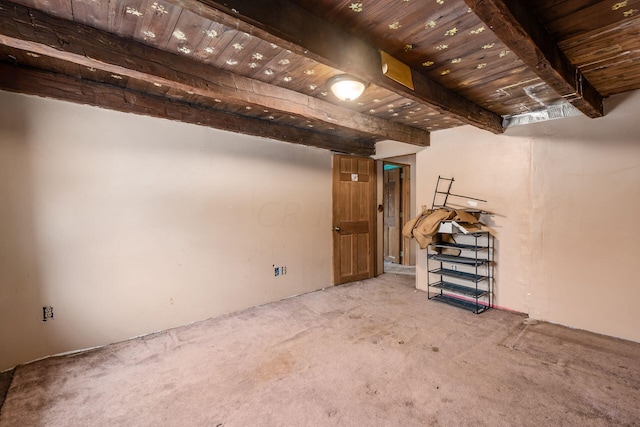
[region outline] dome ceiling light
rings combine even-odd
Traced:
[[[328,80],[328,84],[333,94],[339,99],[343,101],[352,101],[361,96],[368,84],[362,80],[346,74],[340,74],[342,75],[337,75]]]

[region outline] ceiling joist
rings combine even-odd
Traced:
[[[15,92],[35,95],[77,103],[106,108],[113,110],[161,118],[210,127],[223,130],[257,136],[363,156],[369,156],[375,153],[375,143],[349,140],[304,129],[282,125],[255,118],[232,114],[159,96],[142,93],[111,85],[88,81],[60,74],[18,67],[0,63],[0,89]]]
[[[496,35],[511,50],[545,82],[569,102],[589,117],[596,118],[604,115],[602,97],[575,66],[567,58],[547,31],[535,16],[526,2],[514,0],[465,0],[471,11],[487,24]]]
[[[355,112],[300,93],[244,77],[133,41],[123,39],[109,33],[42,13],[4,0],[0,0],[0,43],[7,46],[63,60],[134,79],[145,81],[170,88],[170,93],[188,94],[207,99],[212,103],[218,100],[250,107],[255,107],[304,119],[325,123],[335,128],[358,132],[363,138],[386,139],[422,146],[429,146],[429,133],[421,129]]]
[[[263,39],[332,67],[339,69],[419,103],[423,104],[454,117],[463,122],[496,133],[503,133],[502,120],[500,116],[464,98],[413,70],[412,74],[415,90],[410,89],[384,76],[382,72],[380,53],[378,49],[353,36],[337,28],[288,0],[257,1],[253,0],[228,0],[224,1],[202,0],[167,0],[170,2],[203,17],[259,37]]]

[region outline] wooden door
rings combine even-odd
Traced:
[[[372,159],[347,156],[335,155],[333,159],[333,256],[334,284],[341,284],[373,277],[375,273],[376,195],[376,175],[375,164]]]
[[[399,264],[402,262],[401,257],[401,218],[400,214],[401,210],[401,167],[383,171],[383,194],[384,218],[383,222],[384,230],[384,260]]]

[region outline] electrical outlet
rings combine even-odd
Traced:
[[[281,275],[286,275],[287,273],[287,267],[285,266],[275,266],[275,264],[271,266],[274,268],[274,276],[277,277]]]
[[[42,321],[45,322],[50,319],[51,320],[55,319],[54,318],[54,314],[53,307],[51,306],[43,306],[42,309],[42,314],[43,316]]]

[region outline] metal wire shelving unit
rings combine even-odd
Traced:
[[[487,232],[480,232],[467,235],[455,235],[457,239],[465,239],[470,241],[463,243],[430,243],[427,261],[429,299],[454,305],[471,311],[478,314],[492,307],[493,303],[492,253],[493,249],[493,237]],[[458,251],[459,255],[446,254],[438,253],[442,248],[451,251]]]

